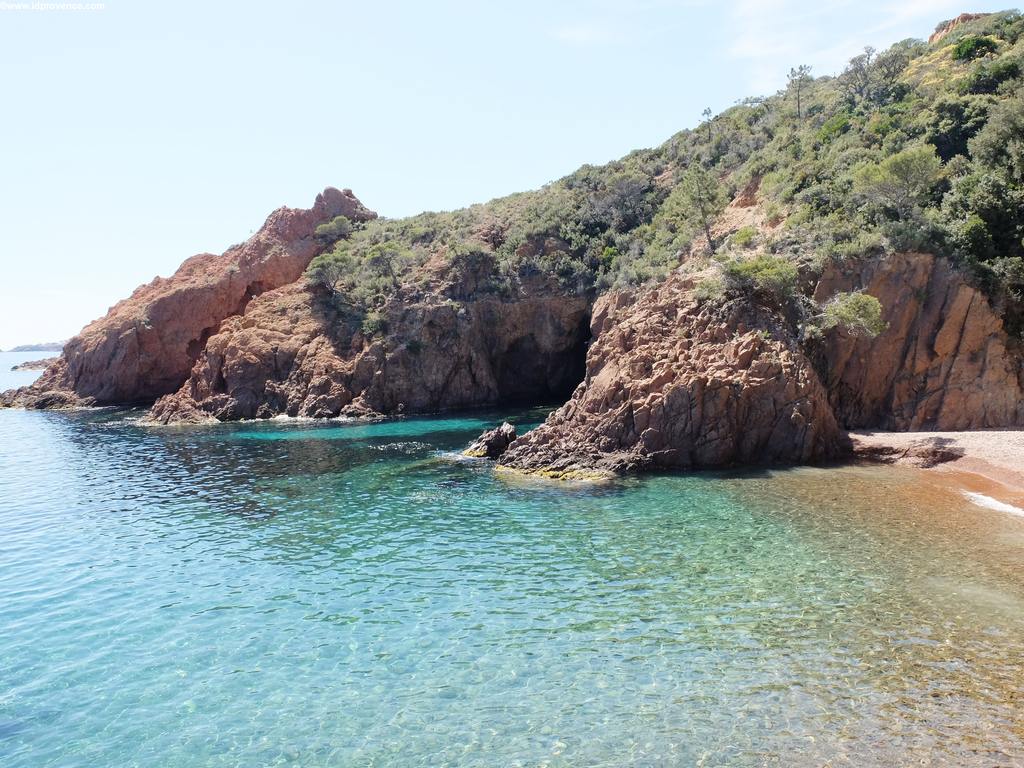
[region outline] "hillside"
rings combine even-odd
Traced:
[[[504,462],[514,468],[554,473],[824,459],[844,452],[844,428],[964,429],[1024,424],[1024,377],[1021,348],[1024,310],[1024,18],[1011,11],[941,23],[929,41],[905,40],[880,53],[867,49],[835,77],[815,77],[795,67],[785,92],[747,100],[660,145],[603,166],[584,168],[543,188],[455,211],[395,219],[374,216],[355,200],[274,214],[252,241],[221,256],[194,257],[173,277],[146,287],[67,344],[61,360],[31,388],[3,395],[3,403],[31,407],[156,402],[152,416],[163,423],[261,417],[393,414],[524,401],[569,401],[539,430],[513,444]]]
[[[16,346],[4,351],[11,352],[47,351],[60,352],[66,342],[59,342],[37,343]]]
[[[924,251],[955,260],[990,294],[1016,335],[1021,332],[1024,289],[1024,210],[1022,206],[1024,111],[1024,23],[1015,11],[941,25],[931,44],[908,39],[881,53],[864,51],[839,76],[816,79],[795,72],[788,90],[769,98],[745,100],[695,129],[681,132],[656,149],[639,151],[601,167],[586,167],[544,188],[449,213],[429,213],[403,220],[378,219],[352,233],[314,263],[310,273],[337,289],[344,302],[368,314],[397,290],[417,288],[427,262],[445,261],[453,272],[484,264],[491,272],[487,290],[513,297],[526,274],[553,274],[567,293],[599,292],[660,279],[683,262],[690,271],[703,268],[709,260],[705,227],[736,197],[757,202],[757,219],[720,222],[711,260],[729,268],[757,253],[788,260],[805,275],[820,274],[828,263],[903,251]],[[331,280],[332,265],[345,277]]]

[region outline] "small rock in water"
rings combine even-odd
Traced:
[[[463,452],[466,456],[496,459],[500,457],[517,437],[516,428],[508,422],[503,422],[499,427],[484,432]]]
[[[52,364],[57,361],[58,357],[51,357],[37,360],[28,361],[12,366],[10,371],[20,371],[43,370]]]

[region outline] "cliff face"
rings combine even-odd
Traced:
[[[387,332],[369,338],[330,299],[301,282],[253,300],[243,315],[230,319],[209,341],[181,390],[156,402],[152,416],[162,422],[263,418],[281,414],[315,417],[349,416],[425,411],[520,401],[564,399],[582,375],[589,309],[589,300],[562,296],[539,289],[513,302],[490,296],[458,303],[432,293],[411,301],[395,300],[384,309]]]
[[[881,300],[888,328],[873,339],[852,337],[839,330],[832,331],[822,348],[822,379],[839,422],[848,429],[875,428],[898,431],[928,429],[959,430],[1024,425],[1024,361],[1019,342],[1009,338],[985,296],[967,283],[948,261],[924,254],[899,254],[826,271],[817,287],[816,296],[820,301],[837,292],[861,289]]]
[[[596,306],[592,328],[595,340],[587,356],[587,376],[568,403],[550,416],[544,425],[514,441],[500,462],[507,467],[568,477],[594,471],[631,471],[655,468],[709,467],[745,463],[812,462],[838,455],[840,433],[823,389],[811,365],[778,321],[765,311],[736,303],[720,308],[701,307],[692,297],[692,285],[686,278],[677,275],[659,287],[636,296],[622,292],[603,297]]]
[[[224,254],[193,256],[174,276],[145,285],[68,343],[61,358],[30,388],[0,395],[0,405],[55,406],[155,402],[152,417],[165,423],[258,417],[393,414],[505,403],[569,398],[541,428],[511,442],[502,461],[509,467],[555,473],[823,460],[842,452],[844,428],[959,429],[1024,425],[1024,350],[1002,327],[1024,328],[1023,164],[1017,143],[1023,75],[1018,65],[1024,18],[1006,13],[963,15],[939,27],[930,45],[899,43],[881,55],[856,57],[839,76],[799,81],[765,100],[747,100],[650,150],[640,150],[602,166],[588,166],[543,187],[460,209],[396,219],[377,218],[348,192],[327,189],[310,211],[279,209],[255,237]],[[862,290],[880,300],[888,327],[874,338],[814,329],[837,322],[874,333],[880,304],[848,293]],[[944,260],[905,250],[939,248],[988,287],[984,296]],[[708,280],[699,293],[724,299],[699,302],[685,273],[700,270]],[[335,222],[315,237],[316,226],[343,213],[351,222]],[[612,291],[593,303],[600,290],[636,284],[655,287]],[[823,258],[841,261],[819,274]]]
[[[91,323],[65,345],[61,356],[32,387],[4,395],[3,404],[36,407],[119,404],[151,401],[180,387],[210,336],[216,333],[224,319],[241,313],[253,297],[297,280],[319,248],[313,234],[316,226],[341,214],[360,222],[376,217],[349,192],[328,188],[309,210],[282,208],[272,213],[260,230],[252,238],[220,255],[200,254],[189,259],[169,278],[156,278],[110,309],[105,317]]]
[[[667,467],[711,467],[735,464],[803,463],[840,455],[847,450],[841,429],[962,429],[1024,425],[1024,360],[985,298],[944,260],[917,253],[865,261],[855,268],[827,270],[815,292],[822,301],[840,290],[863,290],[881,300],[888,329],[871,340],[834,329],[820,342],[813,364],[779,316],[736,301],[719,308],[701,307],[693,298],[692,287],[682,275],[640,295],[614,294],[601,298],[595,310],[586,377],[571,399],[540,427],[514,441],[499,461],[506,468],[569,477],[598,472]]]
[[[540,428],[511,441],[499,461],[506,468],[566,477],[647,469],[818,462],[847,452],[843,430],[856,428],[956,430],[1024,424],[1024,356],[985,297],[943,258],[908,253],[848,261],[826,269],[812,290],[819,305],[840,291],[863,291],[880,299],[887,328],[873,339],[834,329],[815,341],[802,340],[793,321],[747,297],[719,303],[696,300],[693,279],[679,270],[654,288],[612,291],[597,299],[562,288],[552,275],[523,276],[512,294],[495,289],[495,265],[488,259],[469,260],[456,270],[441,251],[394,288],[366,327],[367,312],[302,276],[320,246],[313,234],[317,225],[341,214],[360,222],[374,218],[349,192],[327,189],[309,210],[278,209],[254,238],[222,255],[189,258],[173,276],[142,287],[68,343],[63,354],[34,386],[4,396],[4,404],[42,407],[156,401],[150,415],[163,423],[297,416],[320,417],[410,413],[497,404],[567,400]]]

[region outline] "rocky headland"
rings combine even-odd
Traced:
[[[297,281],[319,248],[313,232],[318,225],[340,214],[361,222],[377,215],[363,207],[350,192],[330,188],[318,196],[313,207],[307,210],[283,208],[274,211],[254,237],[220,255],[200,254],[187,259],[170,278],[157,278],[138,289],[66,343],[58,360],[30,387],[0,395],[0,404],[36,408],[136,404],[148,404],[180,387],[209,339],[227,318],[240,315],[256,295]]]
[[[33,343],[31,344],[19,345],[3,351],[10,352],[31,352],[35,351],[44,352],[60,352],[67,341],[59,342]]]

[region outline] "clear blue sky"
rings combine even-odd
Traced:
[[[0,125],[0,346],[67,338],[140,283],[171,272],[191,253],[221,250],[249,236],[278,205],[307,206],[323,186],[351,187],[367,206],[389,217],[452,208],[541,185],[587,163],[606,162],[635,148],[656,145],[681,128],[694,126],[706,105],[718,112],[742,97],[779,89],[790,66],[808,62],[817,74],[833,73],[866,43],[880,48],[905,37],[926,37],[938,21],[965,11],[998,10],[1004,3],[933,0],[820,0],[811,4],[780,0],[594,0],[487,3],[410,0],[406,2],[109,2],[96,11],[4,10],[0,2],[0,62],[4,84]]]

